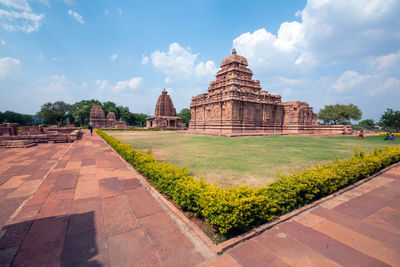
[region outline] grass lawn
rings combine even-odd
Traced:
[[[321,163],[337,158],[341,159],[351,157],[355,147],[359,147],[369,152],[378,147],[382,148],[389,145],[400,145],[400,137],[395,141],[384,141],[384,137],[374,136],[365,138],[361,140],[353,136],[299,136],[277,135],[250,137],[236,137],[232,138],[211,136],[197,135],[167,131],[161,132],[131,132],[127,131],[115,132],[108,131],[107,133],[130,145],[135,149],[139,149],[146,152],[151,149],[152,153],[158,160],[169,162],[179,167],[187,166],[196,177],[203,176],[208,182],[213,183],[217,182],[222,186],[246,184],[250,186],[264,186],[275,178],[278,172],[287,174],[293,171],[298,171],[306,167],[311,167],[316,163]]]

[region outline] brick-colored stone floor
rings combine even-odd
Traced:
[[[197,266],[292,266],[361,266],[400,266],[400,165],[356,188],[325,202],[314,208],[293,218],[227,251],[221,256],[217,256],[174,216],[168,208],[142,184],[137,173],[127,167],[117,154],[97,136],[90,136],[86,130],[83,139],[71,144],[40,144],[32,148],[0,150],[0,266]]]

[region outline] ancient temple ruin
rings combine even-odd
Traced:
[[[162,129],[167,128],[182,128],[183,126],[180,118],[176,116],[176,112],[171,98],[168,94],[168,92],[164,89],[158,99],[156,104],[155,111],[155,117],[147,118],[146,123],[146,128],[158,128]]]
[[[297,101],[293,102],[282,102],[280,95],[271,94],[261,89],[260,80],[252,80],[253,72],[247,67],[248,63],[246,58],[237,54],[234,48],[232,54],[224,59],[220,65],[220,69],[216,75],[216,80],[211,82],[207,93],[201,94],[192,98],[191,105],[191,120],[189,126],[189,130],[193,132],[226,135],[230,136],[244,134],[274,133],[319,134],[323,133],[330,134],[347,134],[352,132],[351,127],[342,125],[318,125],[317,115],[306,102]]]
[[[90,115],[90,124],[95,128],[107,128],[120,129],[127,128],[126,122],[124,121],[117,121],[114,112],[109,112],[106,118],[104,112],[101,106],[96,105],[91,108]]]

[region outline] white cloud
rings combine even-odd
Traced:
[[[31,11],[31,8],[28,2],[28,0],[0,0],[0,3],[8,7],[13,7],[11,8],[19,9],[27,11]]]
[[[120,8],[116,8],[117,12],[121,14],[122,14],[123,10]]]
[[[190,48],[186,49],[182,47],[177,43],[175,42],[170,44],[168,52],[161,52],[157,50],[150,55],[152,62],[155,67],[163,72],[167,75],[166,81],[171,82],[174,80],[181,80],[183,79],[187,81],[194,79],[207,78],[207,77],[211,79],[216,72],[216,67],[214,61],[201,62],[195,65],[195,61],[197,58],[198,54],[194,54],[190,52]]]
[[[73,17],[76,21],[82,24],[86,24],[85,23],[82,16],[76,12],[71,10],[71,8],[68,12],[69,15]]]
[[[39,59],[41,60],[44,59],[44,55],[41,53],[39,53],[38,58]]]
[[[233,47],[237,49],[238,54],[245,56],[249,62],[250,68],[259,73],[268,75],[273,75],[282,74],[282,72],[291,74],[296,73],[302,73],[307,70],[303,60],[299,60],[299,50],[295,46],[295,40],[299,39],[290,33],[284,33],[284,29],[288,29],[298,27],[293,25],[283,24],[277,37],[264,28],[257,30],[252,33],[249,32],[241,34],[240,36],[233,40]]]
[[[6,45],[6,44],[5,40],[1,39],[0,41],[1,45]]]
[[[127,89],[133,90],[139,87],[140,84],[142,83],[143,79],[142,77],[135,77],[128,80],[119,81],[118,80],[114,86],[110,85],[109,81],[107,80],[96,80],[95,83],[97,87],[97,90],[102,93],[106,93],[110,91],[117,93],[119,93],[124,90]]]
[[[117,54],[113,54],[110,58],[110,60],[113,60],[117,59],[118,55]]]
[[[109,15],[109,10],[107,9],[104,10],[105,15]]]
[[[109,88],[109,84],[108,80],[96,80],[96,82],[95,82],[99,90],[102,90],[106,88]]]
[[[390,54],[367,59],[366,62],[369,66],[369,69],[376,71],[385,71],[389,70],[390,71],[395,70],[399,70],[400,68],[400,50],[395,53],[390,53]]]
[[[21,64],[19,59],[8,57],[3,57],[5,58],[0,58],[0,79],[2,79],[6,78],[10,76],[15,72],[21,68]]]
[[[63,59],[57,56],[56,56],[51,59],[55,62],[63,62]]]
[[[126,89],[130,89],[134,90],[135,89],[140,85],[143,80],[143,78],[141,77],[135,77],[129,80],[122,81],[118,81],[114,87],[111,88],[118,92],[123,90]]]
[[[329,0],[324,1],[316,0],[309,0],[303,10],[296,13],[301,21],[283,22],[276,35],[263,28],[257,30],[252,33],[243,33],[233,41],[233,45],[239,53],[247,57],[250,64],[254,67],[255,71],[266,73],[285,70],[299,72],[306,66],[313,67],[344,62],[350,60],[363,59],[369,56],[376,56],[386,52],[392,47],[400,47],[400,35],[398,31],[400,24],[398,17],[400,10],[400,2],[393,0],[378,0],[374,1],[366,0],[349,1]],[[302,65],[296,68],[295,64]]]
[[[149,57],[144,55],[142,55],[142,60],[141,64],[143,65],[147,65],[149,60]]]
[[[329,88],[337,93],[340,93],[353,88],[367,81],[372,76],[368,75],[361,75],[358,73],[354,71],[348,70],[341,75],[333,85]]]
[[[377,87],[369,91],[370,95],[371,96],[384,95],[391,96],[391,92],[400,92],[400,80],[394,77],[389,77],[384,83]]]
[[[400,11],[400,2],[393,0],[380,0],[372,1],[368,0],[346,1],[322,1],[310,0],[301,13],[302,23],[304,27],[304,42],[301,44],[304,48],[304,53],[306,57],[318,62],[327,63],[352,59],[362,58],[368,55],[375,55],[383,53],[388,47],[394,43],[400,44],[400,37],[398,34],[400,23],[397,18]]]
[[[28,33],[38,30],[41,24],[41,20],[44,18],[44,13],[39,15],[34,13],[24,11],[22,12],[8,11],[0,9],[0,22],[3,28],[8,31],[22,31]]]

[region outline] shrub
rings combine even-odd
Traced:
[[[392,133],[394,136],[399,137],[400,137],[400,133]],[[379,136],[386,136],[386,133],[380,133]]]
[[[265,187],[253,188],[245,185],[223,188],[209,184],[202,179],[198,180],[191,176],[187,168],[178,168],[169,163],[159,162],[150,154],[136,150],[100,130],[95,131],[128,162],[147,178],[158,190],[172,198],[175,203],[196,216],[206,219],[207,223],[215,228],[222,234],[245,231],[257,225],[268,222],[277,218],[281,215],[328,195],[346,186],[370,175],[392,164],[400,161],[400,146],[377,149],[372,153],[366,154],[361,150],[356,150],[352,158],[339,161],[335,161],[323,166],[319,166],[289,175],[281,175],[273,182]]]

